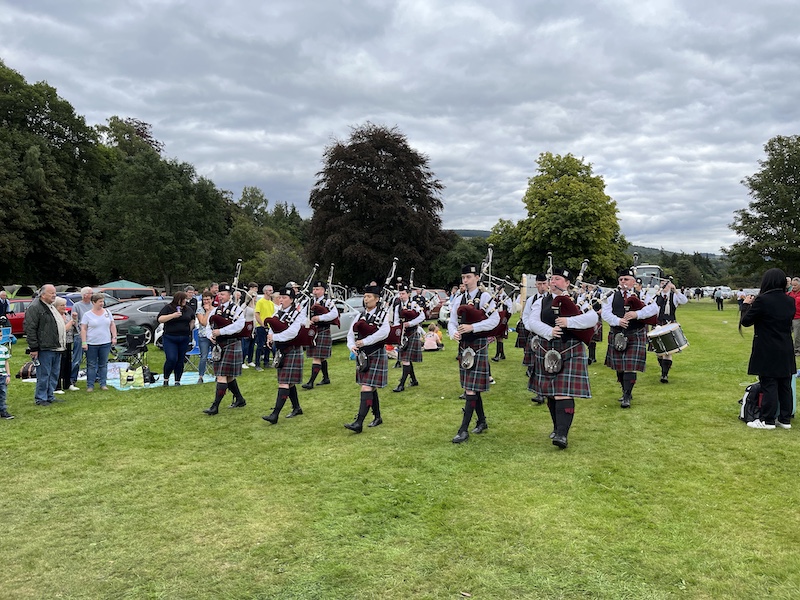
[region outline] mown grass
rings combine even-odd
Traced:
[[[17,419],[0,422],[2,517],[0,598],[459,598],[464,591],[476,598],[794,598],[800,597],[800,517],[797,479],[798,431],[749,431],[736,417],[746,375],[752,330],[739,337],[735,304],[718,313],[711,301],[680,307],[680,319],[691,346],[677,358],[668,385],[660,385],[655,367],[639,378],[631,411],[620,410],[614,373],[599,364],[590,368],[594,398],[579,401],[568,451],[559,451],[546,439],[551,427],[547,409],[530,403],[519,350],[507,345],[507,360],[492,366],[497,383],[485,397],[490,431],[459,446],[449,443],[461,420],[455,345],[450,341],[442,353],[427,353],[417,372],[422,385],[392,394],[400,370],[390,370],[390,387],[381,392],[385,425],[354,436],[342,427],[356,411],[359,396],[346,348],[337,344],[331,364],[332,385],[300,392],[305,415],[270,426],[259,418],[272,407],[276,389],[274,372],[246,371],[240,382],[249,406],[211,418],[200,413],[212,399],[212,385],[140,391],[66,394],[67,402],[42,409],[32,405],[33,387],[12,379],[9,404]],[[150,364],[159,370],[161,357],[152,351]],[[18,345],[13,363],[17,368],[24,358]]]

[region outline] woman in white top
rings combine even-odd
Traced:
[[[107,390],[107,371],[108,357],[112,344],[116,344],[117,338],[116,327],[112,315],[104,306],[104,296],[100,294],[93,294],[91,298],[92,309],[83,315],[81,326],[81,335],[82,347],[87,357],[87,392],[93,392],[95,381],[99,378],[101,390]]]
[[[198,345],[200,352],[200,358],[198,368],[199,376],[198,383],[203,383],[211,343],[208,337],[208,318],[213,308],[213,295],[207,290],[202,293],[201,302],[196,312],[198,340]]]

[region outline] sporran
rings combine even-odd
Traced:
[[[476,354],[473,348],[469,347],[465,347],[462,351],[460,364],[463,369],[468,370],[472,369],[475,365],[475,356]]]
[[[563,364],[561,353],[551,349],[546,352],[544,356],[544,368],[547,373],[552,374],[557,374],[562,370]]]
[[[221,345],[215,344],[212,350],[211,354],[211,358],[213,362],[220,362],[222,358],[222,350]]]
[[[362,350],[357,353],[356,358],[357,366],[357,370],[359,373],[363,373],[367,371],[369,367],[369,358],[367,354]]]
[[[623,352],[627,349],[628,345],[628,341],[627,336],[623,333],[615,333],[613,341],[613,346],[615,350],[619,352]]]

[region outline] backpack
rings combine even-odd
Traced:
[[[22,366],[19,371],[16,375],[16,378],[23,379],[36,379],[36,367],[32,361],[26,361]]]
[[[739,402],[741,405],[739,419],[747,423],[756,420],[761,419],[761,407],[763,396],[760,383],[756,382],[747,386],[744,394],[742,398]]]

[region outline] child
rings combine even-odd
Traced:
[[[428,331],[425,335],[423,347],[423,351],[436,351],[442,349],[443,345],[441,341],[441,333],[437,331],[438,327],[436,324],[432,323],[428,327]]]
[[[11,356],[10,350],[5,345],[0,345],[0,418],[8,420],[15,417],[7,412],[7,387],[10,381],[10,377],[8,369],[8,362]]]

